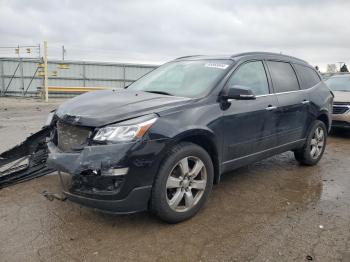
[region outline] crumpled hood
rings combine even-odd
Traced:
[[[188,103],[193,99],[187,98],[170,96],[144,92],[138,91],[130,91],[122,89],[120,90],[108,90],[89,92],[78,96],[65,102],[57,108],[56,115],[60,118],[71,123],[85,126],[98,127],[120,121],[147,114],[154,113],[174,107],[180,106]]]
[[[338,91],[333,91],[334,95],[334,102],[349,102],[350,104],[350,92]]]

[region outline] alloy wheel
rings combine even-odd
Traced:
[[[167,203],[171,209],[177,212],[185,212],[189,210],[197,204],[202,197],[207,183],[207,171],[203,161],[198,158],[199,157],[190,156],[182,159],[175,164],[170,173],[167,179],[166,185],[166,189]]]
[[[318,127],[316,128],[310,143],[310,154],[313,159],[317,159],[321,154],[324,146],[325,137],[324,130],[320,127]]]

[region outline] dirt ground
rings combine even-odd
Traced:
[[[225,176],[220,184],[215,186],[207,204],[203,210],[191,220],[175,225],[169,225],[161,222],[148,213],[123,216],[107,215],[88,209],[67,201],[49,201],[41,195],[41,191],[60,192],[59,180],[55,174],[0,190],[0,261],[123,261],[127,260],[148,261],[306,261],[350,261],[350,132],[337,131],[330,136],[325,154],[320,163],[314,167],[299,166],[291,153],[285,153],[237,170]],[[39,129],[45,121],[47,113],[63,101],[56,101],[45,103],[33,100],[0,98],[0,152],[12,147],[31,133]]]

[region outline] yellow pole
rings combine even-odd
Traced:
[[[44,94],[45,102],[48,102],[48,67],[47,54],[48,56],[47,47],[47,41],[44,41],[44,54],[43,58],[44,62]]]

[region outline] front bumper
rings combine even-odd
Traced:
[[[349,113],[339,114],[332,114],[332,127],[349,128],[350,128],[350,113],[348,112]]]
[[[64,193],[69,200],[91,208],[114,213],[131,213],[146,210],[148,206],[152,185],[161,160],[161,155],[166,145],[166,139],[143,142],[141,141],[130,143],[124,143],[108,145],[101,145],[87,146],[78,152],[61,152],[52,142],[48,142],[49,155],[47,161],[49,167],[59,171]],[[126,174],[111,175],[110,170],[121,170],[127,170]]]
[[[109,199],[107,200],[88,197],[83,196],[67,191],[63,190],[63,194],[71,201],[87,207],[95,209],[104,212],[119,214],[128,214],[142,211],[147,210],[148,206],[148,200],[151,194],[151,186],[146,186],[134,188],[128,195],[128,196],[122,199],[114,200]],[[62,174],[59,175],[62,176]]]

